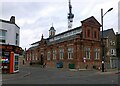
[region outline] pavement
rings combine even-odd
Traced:
[[[26,71],[19,71],[18,73],[10,74],[2,74],[2,81],[4,81],[12,79],[12,80],[20,78],[25,77],[31,74],[30,72]]]
[[[102,72],[101,70],[89,69],[68,69],[71,71],[95,71]],[[120,72],[120,69],[119,71],[116,67],[116,69],[107,69],[103,72],[112,72],[115,73]]]
[[[116,67],[116,69],[108,69],[103,72],[100,70],[88,69],[69,69],[69,71],[75,71],[73,72],[78,71],[96,71],[96,74],[100,74],[105,75],[107,74],[118,75],[119,77],[120,73],[120,69],[119,71]]]
[[[54,69],[58,70],[58,69],[62,71],[68,70],[71,71],[97,71],[99,74],[99,72],[102,73],[106,73],[104,74],[111,73],[120,73],[120,68],[118,71],[118,68],[112,69],[105,69],[105,72],[100,71],[102,70],[89,69],[69,69],[65,68],[67,69],[63,68],[52,68],[46,67],[47,69],[52,70],[53,69],[54,71]],[[42,67],[39,65],[34,65],[30,66],[28,63],[27,65],[23,65],[24,68],[24,66],[31,67]]]
[[[120,74],[120,69],[119,71],[116,67],[116,69],[106,69],[103,73],[102,71],[98,71],[98,74]]]

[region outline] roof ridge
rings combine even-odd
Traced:
[[[104,30],[104,31],[113,30],[113,28],[108,29]]]
[[[13,23],[7,20],[0,19],[1,22],[3,22],[16,25],[19,29],[20,27],[15,23]]]

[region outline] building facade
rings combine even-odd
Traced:
[[[116,48],[118,60],[118,69],[120,69],[120,34],[117,33],[116,36]]]
[[[0,63],[3,63],[1,64],[2,72],[5,73],[12,73],[17,72],[19,71],[18,62],[19,64],[18,60],[21,47],[20,49],[19,44],[20,34],[19,30],[20,32],[20,27],[16,25],[18,24],[15,23],[15,16],[11,16],[10,21],[0,19]]]
[[[32,44],[32,48],[31,46],[26,52],[26,60],[30,62],[35,62],[39,61],[41,64],[46,63],[47,67],[57,67],[57,63],[62,62],[63,66],[63,68],[69,68],[70,64],[74,64],[74,67],[77,68],[90,68],[90,69],[94,67],[99,68],[101,67],[101,44],[100,39],[101,41],[100,34],[100,28],[101,26],[99,22],[92,16],[82,21],[81,20],[82,26],[77,27],[59,34],[55,35],[55,31],[56,31],[54,27],[52,26],[49,31],[49,37],[46,39],[45,40],[42,34],[41,40]]]
[[[19,35],[20,31],[19,33],[20,29],[20,27],[18,27],[15,23],[15,18],[13,15],[10,20],[11,21],[1,20],[0,21],[0,44],[7,44],[12,45],[19,46],[20,34]]]
[[[118,59],[116,55],[117,54],[116,51],[116,44],[117,44],[116,40],[116,36],[113,29],[112,28],[110,29],[104,30],[103,33],[104,41],[105,45],[104,49],[105,49],[104,53],[105,51],[105,65],[106,63],[105,67],[108,68],[117,68],[117,63]]]

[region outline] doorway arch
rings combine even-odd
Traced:
[[[40,60],[41,65],[45,64],[44,63],[44,55],[45,54],[41,53]]]

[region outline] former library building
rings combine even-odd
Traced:
[[[102,57],[101,44],[100,29],[101,25],[93,16],[81,21],[81,26],[77,27],[61,33],[57,34],[55,34],[56,31],[54,27],[52,26],[49,31],[49,37],[45,39],[44,38],[42,34],[41,40],[32,44],[31,43],[32,47],[29,48],[26,52],[26,60],[30,62],[38,63],[42,64],[46,63],[46,66],[49,67],[56,67],[60,66],[58,64],[59,62],[62,63],[62,67],[65,68],[70,68],[70,66],[71,65],[72,65],[71,67],[76,68],[86,68],[86,67],[90,69],[94,66],[97,68],[101,67]]]

